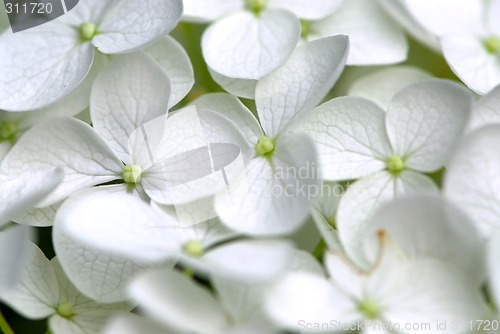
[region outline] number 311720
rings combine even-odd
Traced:
[[[53,9],[51,2],[45,3],[31,2],[33,3],[25,3],[20,5],[19,3],[14,4],[10,3],[6,3],[6,12],[9,14],[13,13],[36,14],[40,14],[51,13]]]

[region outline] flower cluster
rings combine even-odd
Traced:
[[[82,0],[67,14],[34,28],[13,33],[3,12],[0,17],[0,302],[28,320],[48,319],[44,330],[51,334],[181,333],[224,334],[336,332],[383,333],[457,333],[500,332],[500,203],[500,0],[146,0]],[[0,314],[0,332],[11,334],[10,318]]]

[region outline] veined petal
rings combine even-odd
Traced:
[[[328,180],[342,180],[358,178],[380,170],[384,169],[386,157],[390,156],[392,149],[386,134],[385,123],[385,112],[375,104],[365,99],[353,97],[341,97],[332,100],[316,108],[303,119],[294,131],[306,133],[311,136],[318,150],[323,177]]]
[[[390,104],[387,112],[386,121],[387,132],[395,153],[404,159],[407,167],[426,172],[432,172],[437,170],[447,163],[461,136],[468,121],[472,107],[472,98],[470,93],[465,89],[457,84],[448,81],[436,79],[430,79],[418,82],[408,86],[395,95]]]
[[[319,21],[311,23],[311,30],[316,34],[323,36],[329,36],[341,34],[349,36],[350,46],[349,54],[346,61],[347,65],[376,65],[397,63],[405,60],[407,56],[408,46],[402,30],[384,11],[376,1],[368,0],[351,0],[345,2],[343,6],[337,11],[331,15]]]
[[[94,37],[92,41],[93,45],[101,52],[107,54],[128,53],[139,49],[152,43],[171,31],[177,26],[183,11],[183,5],[181,0],[171,0],[167,1],[159,0],[151,0],[138,2],[134,0],[123,0],[118,2],[114,2],[112,7],[108,9],[104,17],[98,27],[99,34]]]
[[[170,82],[168,78],[158,65],[154,62],[152,58],[144,53],[139,53],[117,56],[98,76],[93,85],[90,105],[92,122],[95,129],[106,141],[120,159],[127,164],[131,164],[131,159],[127,140],[134,131],[148,121],[167,113],[170,93]]]
[[[265,157],[258,157],[249,161],[246,166],[246,176],[242,178],[227,191],[221,193],[216,196],[215,207],[223,223],[236,231],[254,235],[271,235],[288,234],[298,229],[304,221],[308,214],[312,199],[319,195],[319,175],[314,146],[312,142],[306,135],[290,135],[277,142],[272,159],[273,167]]]
[[[323,18],[337,10],[340,7],[348,1],[342,0],[271,0],[269,4],[269,8],[282,8],[290,11],[300,18],[308,20],[317,20]]]
[[[493,229],[488,245],[487,261],[488,277],[488,285],[492,294],[493,298],[496,303],[500,303],[500,269],[498,265],[500,258],[500,230],[496,229]]]
[[[17,175],[33,169],[52,169],[58,167],[62,168],[64,172],[63,180],[56,190],[39,203],[36,207],[43,207],[52,205],[64,199],[76,191],[95,185],[119,179],[122,172],[123,165],[116,157],[107,145],[90,126],[83,122],[72,118],[59,118],[37,125],[24,134],[2,162],[0,169],[6,175]]]
[[[64,219],[72,214],[62,207],[56,218],[53,230],[53,242],[57,257],[66,274],[74,285],[87,296],[98,302],[111,303],[127,300],[125,289],[131,278],[143,270],[148,264],[128,257],[112,255],[102,251],[93,249],[71,234],[66,227],[68,222]],[[65,202],[65,206],[70,211],[74,203],[78,203],[80,196],[84,196],[91,192],[103,193],[112,197],[114,193],[125,193],[127,187],[123,185],[113,185],[115,186],[98,187],[73,196]],[[107,210],[99,205],[90,210]]]
[[[480,227],[484,235],[488,236],[492,227],[500,226],[500,180],[498,172],[500,165],[500,155],[498,150],[500,143],[500,125],[493,125],[477,129],[466,137],[449,164],[444,183],[444,189],[445,195],[468,213],[470,218]]]
[[[53,103],[69,94],[82,82],[89,71],[93,62],[94,54],[92,46],[88,43],[80,43],[78,33],[70,27],[50,22],[52,29],[27,31],[14,34],[6,33],[0,37],[0,109],[15,111],[23,111],[41,108]]]
[[[355,81],[349,90],[348,95],[351,96],[363,97],[376,103],[384,110],[386,110],[395,94],[407,86],[421,80],[431,78],[431,74],[416,67],[401,65],[403,66],[392,66],[363,76]]]
[[[480,37],[475,34],[470,33],[459,36],[444,36],[441,40],[442,49],[446,60],[454,72],[469,88],[482,95],[487,93],[500,83],[500,66],[497,55],[488,53]]]
[[[54,225],[55,216],[59,207],[60,207],[61,203],[59,203],[46,207],[29,210],[21,215],[17,216],[13,221],[19,224],[24,225],[38,227],[46,227]]]
[[[234,78],[251,79],[259,79],[280,67],[286,60],[295,48],[300,36],[300,27],[299,20],[292,14],[286,11],[270,9],[261,13],[258,17],[248,11],[239,11],[224,18],[211,25],[205,32],[202,39],[202,47],[204,58],[210,68],[223,75]]]
[[[323,99],[342,73],[349,48],[347,36],[334,36],[307,43],[297,48],[283,66],[274,72],[261,79],[257,85],[256,94],[256,102],[259,118],[265,133],[270,137],[275,137],[282,133],[295,122],[316,106]]]
[[[79,1],[76,7],[66,14],[57,19],[57,20],[72,26],[78,26],[85,23],[90,22],[96,24],[100,22],[103,18],[107,10],[110,8],[114,1],[112,0],[86,0],[84,1]]]
[[[55,272],[50,263],[41,250],[33,243],[27,244],[28,256],[28,260],[25,264],[20,281],[15,288],[0,292],[1,300],[14,309],[23,316],[30,319],[43,319],[55,313],[55,309],[59,301],[59,290]]]
[[[203,0],[183,0],[184,6],[183,20],[188,22],[203,23],[213,21],[232,12],[240,10],[244,8],[244,1],[224,0],[213,0],[209,1]]]
[[[165,36],[153,45],[143,50],[150,55],[162,69],[170,81],[170,96],[168,106],[170,108],[178,104],[190,91],[194,84],[194,76],[192,64],[187,53],[179,42],[169,36]],[[168,93],[164,90],[160,96],[164,96]]]

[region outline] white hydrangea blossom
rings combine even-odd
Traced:
[[[98,304],[81,294],[66,277],[56,258],[49,261],[38,247],[30,243],[27,248],[29,252],[30,260],[25,266],[20,282],[15,288],[4,292],[0,292],[0,299],[19,313],[30,319],[40,319],[49,318],[49,329],[53,334],[92,333],[99,333],[108,318],[121,311],[126,312],[133,308],[126,304]]]
[[[110,0],[83,0],[68,14],[47,24],[15,34],[8,32],[3,33],[0,39],[0,108],[13,111],[22,111],[36,109],[46,106],[62,98],[78,87],[87,75],[93,63],[95,51],[105,54],[120,54],[132,52],[146,47],[173,29],[177,24],[182,13],[182,0],[161,1],[157,0],[136,2],[132,0],[126,0],[117,2]]]

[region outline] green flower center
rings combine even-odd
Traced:
[[[136,184],[140,182],[142,178],[142,173],[143,171],[141,167],[137,165],[126,165],[123,169],[123,180],[127,183],[132,184]]]
[[[488,53],[493,54],[495,55],[500,54],[500,37],[496,36],[489,36],[483,40],[483,44]]]
[[[305,39],[306,38],[312,33],[312,29],[311,24],[309,21],[304,20],[300,20],[301,28],[301,37]]]
[[[5,122],[0,122],[0,142],[3,141],[13,141],[15,138],[17,131],[17,124],[10,121],[3,121]]]
[[[204,253],[204,247],[202,243],[198,241],[189,241],[184,244],[182,248],[184,253],[185,253],[193,257],[201,257]]]
[[[258,15],[259,14],[266,8],[268,4],[268,0],[246,0],[246,8],[254,13],[254,14]]]
[[[403,158],[397,155],[394,155],[388,159],[386,163],[387,169],[390,173],[397,176],[398,175],[405,169],[405,162]]]
[[[89,22],[82,24],[80,27],[80,34],[81,38],[85,41],[89,41],[93,39],[94,36],[98,33],[96,25],[90,22]]]
[[[255,146],[256,153],[261,156],[269,155],[274,151],[275,147],[275,145],[273,141],[269,138],[264,136],[264,137],[259,138],[256,145]]]
[[[361,301],[358,306],[358,310],[368,319],[373,320],[378,318],[381,312],[381,309],[377,302],[372,299],[368,298]]]
[[[66,318],[70,318],[74,316],[75,314],[74,310],[73,305],[67,302],[60,302],[57,307],[56,310],[57,314],[58,314],[62,317]]]

